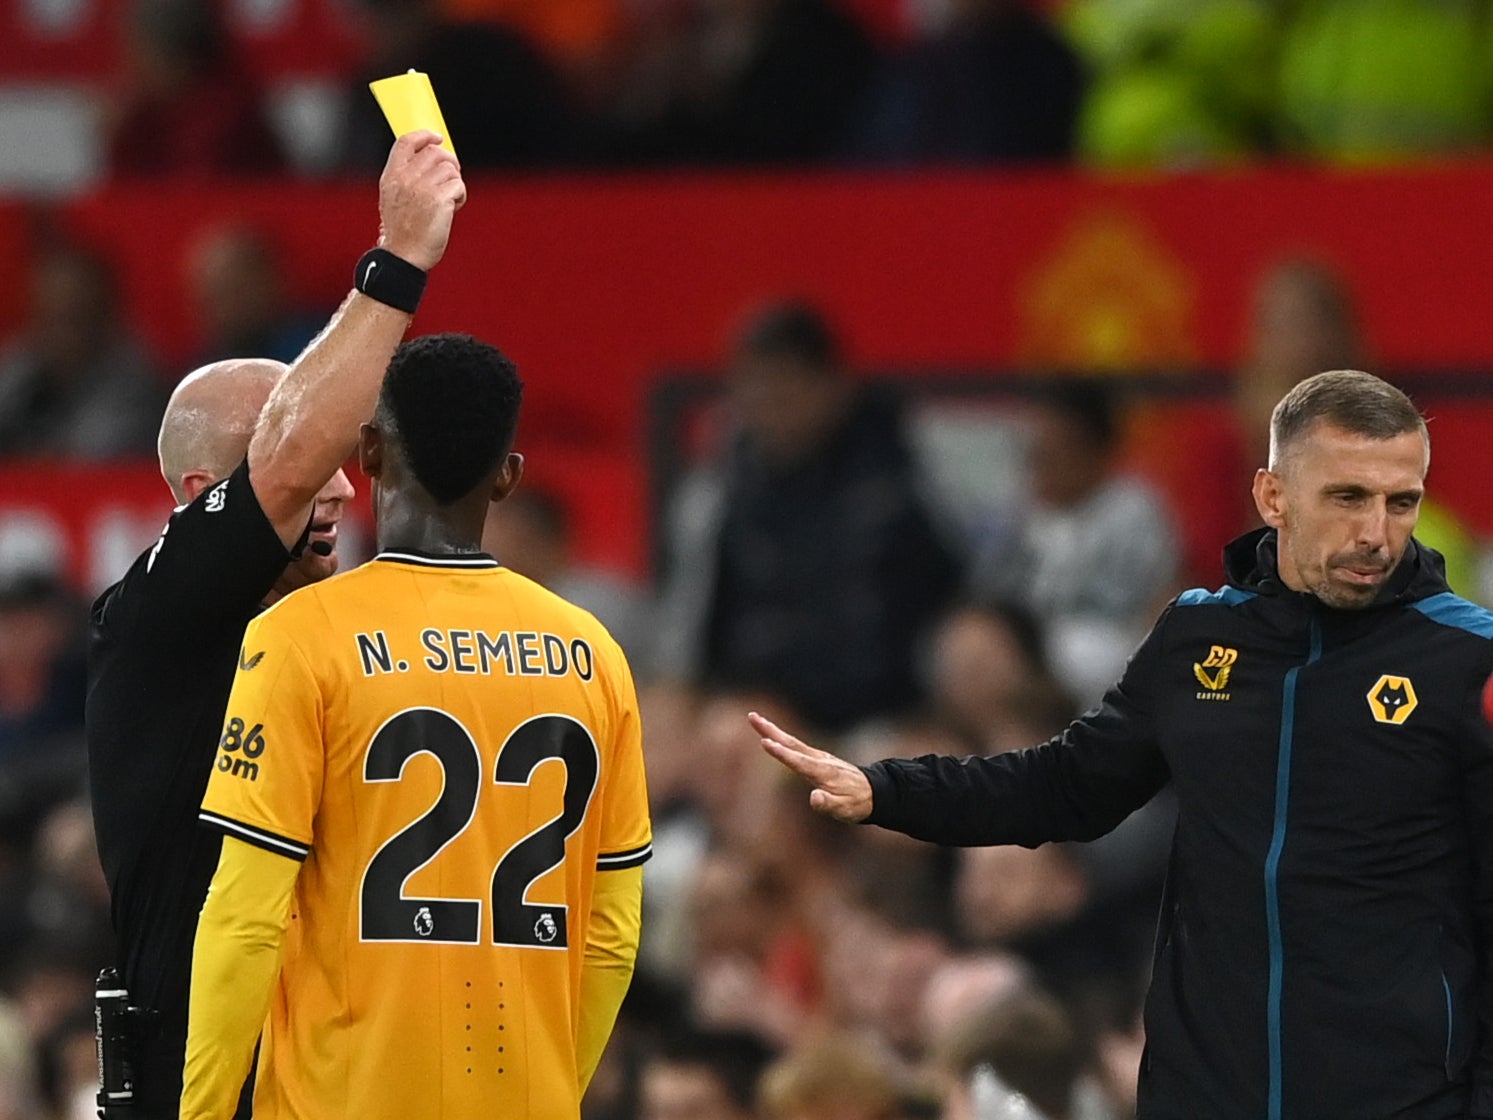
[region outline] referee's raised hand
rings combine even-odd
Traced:
[[[870,782],[860,768],[827,752],[808,745],[757,713],[750,712],[747,720],[761,738],[761,746],[772,757],[807,780],[815,787],[810,797],[811,808],[846,824],[860,822],[870,815],[873,805],[873,796]]]
[[[426,272],[441,260],[446,248],[454,215],[466,202],[466,189],[455,154],[442,145],[439,134],[423,130],[406,134],[395,141],[380,180],[380,245]]]

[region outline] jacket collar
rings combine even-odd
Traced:
[[[1231,586],[1260,595],[1315,599],[1308,593],[1293,592],[1281,581],[1278,570],[1278,543],[1276,529],[1261,528],[1239,537],[1226,547],[1224,557],[1226,577]],[[1444,559],[1440,554],[1412,537],[1400,562],[1370,606],[1374,607],[1415,602],[1450,590],[1446,580]]]

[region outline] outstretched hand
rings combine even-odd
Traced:
[[[466,202],[466,189],[457,159],[433,132],[421,130],[399,137],[392,146],[380,183],[381,246],[425,271],[434,267],[444,255],[455,214]]]
[[[840,821],[852,824],[866,819],[872,811],[873,795],[869,781],[859,767],[827,752],[812,747],[784,731],[756,712],[750,712],[747,720],[761,738],[761,746],[772,757],[807,780],[815,787],[810,796],[810,805],[815,810]]]

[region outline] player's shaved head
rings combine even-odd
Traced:
[[[157,443],[162,473],[179,504],[190,499],[183,480],[188,475],[199,471],[216,480],[228,477],[244,458],[258,418],[269,395],[287,368],[283,363],[265,359],[234,359],[207,364],[185,377],[174,391],[165,411]]]

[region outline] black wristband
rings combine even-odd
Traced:
[[[360,259],[355,270],[354,285],[357,291],[379,302],[412,315],[417,309],[427,283],[427,272],[380,246],[365,253]]]

